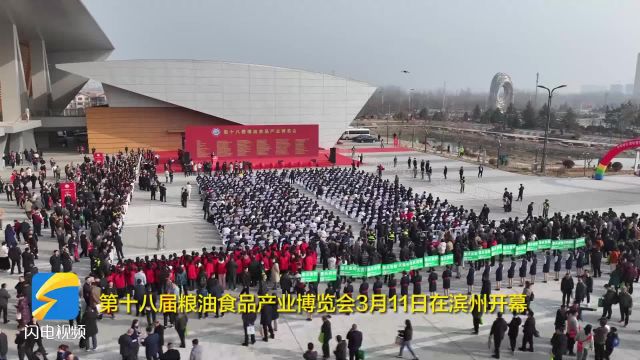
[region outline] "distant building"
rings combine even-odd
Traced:
[[[634,84],[626,84],[625,87],[625,95],[633,95],[634,89]]]
[[[621,84],[611,84],[610,87],[610,93],[615,94],[623,94],[624,88],[625,87]]]
[[[582,85],[581,88],[581,93],[593,93],[606,92],[607,88],[602,85],[598,85],[588,84],[586,85]]]
[[[639,53],[637,58],[636,69],[634,86],[633,97],[639,100],[640,96],[640,53]]]
[[[103,91],[91,91],[81,90],[76,96],[67,106],[64,111],[65,116],[85,116],[85,110],[91,107],[105,106],[108,104],[106,96]]]

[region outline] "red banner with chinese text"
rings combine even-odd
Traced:
[[[60,197],[62,200],[62,206],[65,207],[66,202],[65,200],[68,195],[71,199],[72,203],[75,204],[77,199],[76,190],[76,183],[74,182],[61,182],[59,185]]]
[[[93,159],[96,164],[103,164],[104,160],[104,153],[100,152],[97,152],[93,154]]]
[[[302,157],[318,156],[318,150],[319,130],[318,125],[249,125],[245,126],[190,126],[185,129],[185,147],[193,160],[209,161],[214,156],[220,159],[240,160],[253,158]]]

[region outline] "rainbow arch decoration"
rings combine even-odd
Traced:
[[[619,144],[611,149],[602,157],[597,166],[595,172],[594,178],[597,180],[602,180],[608,166],[614,157],[624,151],[640,147],[640,137],[635,139],[629,140]]]

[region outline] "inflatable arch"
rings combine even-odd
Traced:
[[[599,164],[597,165],[594,178],[597,180],[602,180],[608,166],[612,159],[622,152],[631,149],[640,147],[640,138],[636,138],[622,143],[609,150],[599,162]]]

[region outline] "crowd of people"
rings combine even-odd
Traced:
[[[454,254],[454,264],[438,271],[427,269],[428,292],[437,293],[440,282],[443,293],[448,294],[454,280],[461,278],[469,293],[475,293],[476,272],[481,272],[480,293],[486,295],[501,288],[505,270],[509,288],[518,277],[529,306],[533,300],[539,259],[544,281],[559,280],[566,319],[557,321],[553,342],[556,359],[566,352],[584,354],[590,333],[586,326],[574,332],[573,315],[579,320],[585,304],[590,307],[593,279],[601,276],[603,259],[610,260],[610,286],[602,300],[604,324],[611,317],[612,307],[618,303],[624,325],[628,324],[633,304],[629,301],[640,265],[638,215],[590,212],[567,215],[546,212],[541,215],[490,221],[486,204],[478,213],[425,192],[419,193],[401,184],[398,176],[392,181],[368,172],[350,168],[316,168],[254,171],[249,164],[236,162],[232,165],[195,167],[197,190],[202,201],[203,217],[217,228],[223,245],[189,252],[128,258],[123,254],[120,232],[135,180],[154,200],[156,190],[166,202],[166,184],[158,180],[158,156],[151,151],[127,150],[98,164],[86,158],[84,163],[59,167],[52,159],[48,167],[39,160],[40,193],[33,190],[31,167],[15,171],[10,181],[11,195],[24,210],[27,218],[5,228],[7,263],[0,255],[0,267],[25,271],[17,288],[20,331],[30,322],[29,285],[38,251],[37,240],[45,228],[60,245],[50,259],[51,271],[72,271],[74,262],[88,256],[92,266],[83,286],[83,309],[77,321],[87,326],[87,340],[80,345],[89,350],[97,348],[98,319],[116,314],[98,312],[101,294],[112,294],[122,299],[129,295],[140,304],[146,299],[158,299],[161,294],[183,295],[189,293],[220,298],[228,291],[300,295],[316,294],[324,289],[326,294],[368,295],[370,280],[373,294],[405,295],[422,293],[422,269],[370,279],[349,279],[341,276],[328,284],[304,283],[300,272],[321,269],[338,269],[345,264],[369,265],[404,261],[429,255]],[[175,356],[174,344],[164,343],[164,331],[173,326],[180,340],[179,347],[186,347],[186,330],[189,317],[185,312],[156,314],[155,306],[138,306],[135,314],[146,318],[146,331],[141,331],[137,318],[118,341],[123,359],[133,359],[142,345],[148,358]],[[572,239],[585,236],[586,247],[573,251],[552,251],[515,257],[501,256],[465,264],[463,252],[505,244],[522,244],[539,239]],[[331,357],[330,342],[336,340],[335,358],[361,358],[362,335],[355,324],[349,333],[333,337],[329,317],[322,317],[322,358]],[[263,342],[276,337],[278,309],[266,307],[258,314],[245,314],[241,317],[245,347],[255,343],[255,322],[259,324]],[[514,351],[522,315],[517,313],[506,327],[501,314],[490,331],[498,358],[501,339],[507,331]],[[603,325],[609,334],[616,334],[616,329],[605,324],[593,329],[596,358],[605,358],[615,347],[608,334],[601,336]],[[63,169],[66,180],[76,182],[78,199],[61,198],[57,183],[62,176],[48,177],[47,170]],[[532,351],[536,333],[534,312],[529,309],[525,315],[522,351]],[[411,343],[413,330],[407,322],[397,344],[414,355]],[[35,341],[18,344],[18,352],[27,356],[45,350]],[[182,189],[183,205],[192,197],[190,184]],[[476,334],[483,314],[476,312],[472,317]],[[318,357],[311,343],[304,359]],[[165,229],[159,225],[157,234],[159,250]],[[171,162],[164,169],[173,173]],[[28,246],[20,250],[22,238]],[[522,200],[522,185],[517,200]]]
[[[39,356],[45,357],[46,353],[40,337],[26,333],[26,326],[40,326],[32,315],[31,292],[31,279],[38,271],[71,272],[75,263],[88,256],[95,279],[102,278],[116,258],[123,258],[121,232],[132,193],[142,152],[130,152],[105,156],[104,162],[98,163],[85,156],[83,161],[77,164],[58,165],[54,159],[50,159],[48,167],[41,154],[37,157],[34,151],[24,157],[33,160],[28,166],[13,171],[10,178],[2,188],[10,202],[15,197],[16,205],[25,212],[25,220],[14,219],[13,224],[7,224],[4,230],[5,238],[2,247],[0,264],[3,270],[11,270],[10,274],[20,275],[16,289],[16,316],[17,326],[16,345],[19,358],[35,359]],[[78,323],[85,325],[87,338],[92,340],[92,344],[88,341],[81,345],[87,349],[96,349],[97,320],[99,316],[95,296],[86,296],[87,305],[78,317]],[[47,236],[43,231],[50,232],[50,237],[59,244],[49,259],[50,269],[39,269],[34,265],[40,254],[37,243]],[[62,170],[64,170],[64,180],[75,184],[75,193],[63,196],[60,187]],[[57,356],[61,359],[75,359],[74,355],[70,351]],[[93,287],[98,287],[98,280],[86,282]],[[33,180],[36,175],[40,186],[38,191]],[[4,305],[4,323],[8,321]]]

